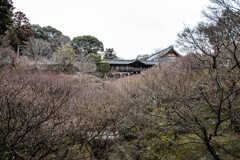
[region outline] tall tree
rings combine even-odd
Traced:
[[[33,34],[31,26],[28,19],[24,13],[17,11],[19,12],[14,13],[13,21],[14,19],[14,21],[12,29],[10,31],[10,40],[11,40],[10,44],[17,52],[18,57],[19,55],[20,46],[23,47],[27,45],[30,40],[30,37],[34,35]]]
[[[0,8],[0,15],[1,19],[0,24],[0,35],[4,35],[7,30],[9,30],[9,29],[13,22],[12,18],[13,14],[13,9],[14,9],[12,0],[0,0],[1,5]]]
[[[80,36],[73,38],[73,39],[71,43],[71,44],[75,50],[76,53],[79,54],[84,53],[88,54],[89,53],[93,53],[97,54],[98,51],[103,51],[104,49],[103,43],[96,38],[92,36],[88,35],[84,35],[86,36]]]

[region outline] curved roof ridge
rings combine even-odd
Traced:
[[[165,55],[172,49],[173,49],[175,53],[179,56],[182,56],[175,50],[173,45],[170,46],[162,50],[157,52],[150,56],[147,60],[150,61],[157,58],[161,57]]]

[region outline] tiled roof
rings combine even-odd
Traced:
[[[103,59],[103,61],[109,62],[111,64],[129,64],[134,62],[136,60],[117,60],[107,59]]]
[[[120,64],[125,65],[123,64],[127,65],[137,62],[144,63],[142,64],[149,65],[154,65],[159,63],[160,62],[148,61],[143,61],[138,59],[130,60],[115,60],[105,59],[102,61],[106,61],[110,63],[111,64]]]
[[[182,56],[175,50],[173,45],[171,45],[171,46],[154,54],[147,59],[147,61],[154,61],[154,59],[158,59],[166,55],[171,49],[179,56]]]
[[[145,64],[146,65],[155,65],[160,63],[156,61],[144,61],[138,60],[141,62]]]

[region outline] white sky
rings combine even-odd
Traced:
[[[31,24],[38,24],[41,26],[47,26],[49,25],[59,30],[71,38],[84,35],[91,35],[103,42],[105,48],[114,48],[118,56],[122,58],[131,59],[136,58],[137,55],[142,54],[152,54],[156,48],[163,49],[175,44],[177,37],[177,33],[183,30],[184,25],[192,27],[194,26],[203,19],[201,11],[206,8],[209,3],[209,0],[13,0],[16,11],[23,11],[29,19]]]

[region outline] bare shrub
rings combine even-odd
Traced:
[[[108,152],[103,156],[106,158],[116,149],[114,144],[118,141],[118,125],[122,120],[124,116],[122,109],[118,105],[117,95],[109,97],[107,92],[116,93],[109,85],[97,80],[86,80],[86,78],[78,77],[73,78],[66,75],[60,75],[44,72],[33,72],[5,70],[1,72],[0,95],[1,116],[0,121],[0,154],[4,153],[8,153],[10,159],[14,157],[21,159],[54,159],[91,158],[98,158],[102,157],[97,152],[101,153],[104,149],[96,147],[104,142],[111,143],[113,147],[109,153]]]
[[[14,67],[16,64],[16,54],[13,49],[9,46],[9,39],[8,41],[7,36],[5,36],[5,38],[4,36],[1,44],[0,47],[0,67],[4,67],[5,66],[10,65]]]
[[[42,74],[33,75],[25,73],[16,73],[14,74],[9,71],[11,73],[1,72],[1,85],[0,89],[1,109],[1,126],[0,137],[1,141],[0,148],[0,152],[9,152],[11,156],[17,157],[21,159],[38,158],[44,158],[50,154],[59,152],[61,149],[66,147],[66,145],[61,146],[63,142],[68,143],[67,137],[65,135],[66,130],[62,128],[65,121],[66,115],[62,115],[62,108],[65,107],[70,95],[71,88],[60,81],[56,82],[57,81],[49,78],[51,77],[40,75]]]

